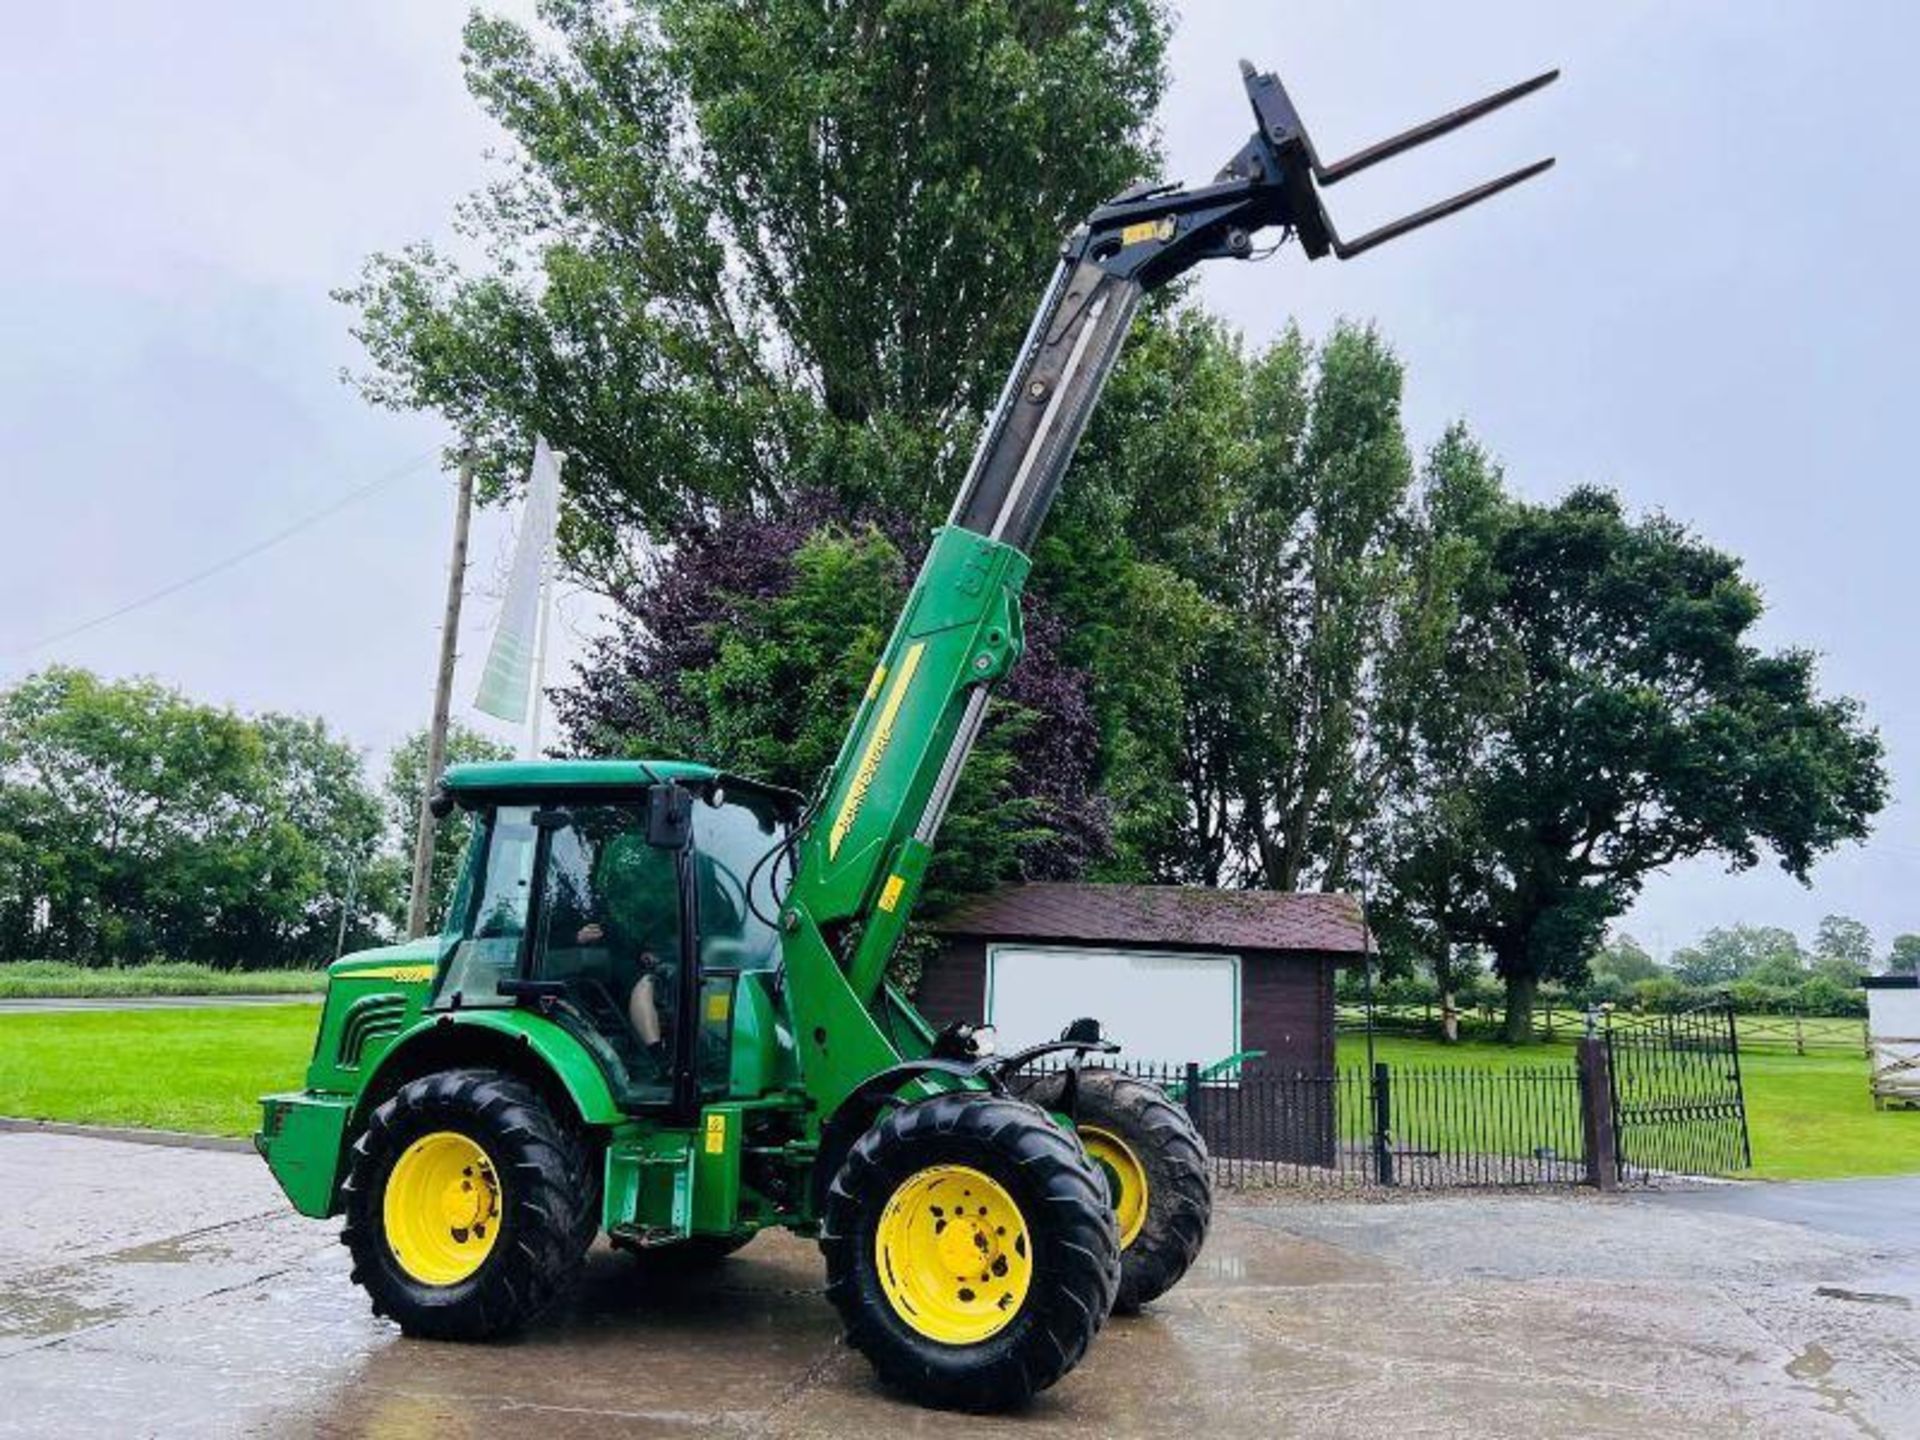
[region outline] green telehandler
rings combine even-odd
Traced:
[[[772,1225],[817,1238],[846,1337],[897,1390],[925,1404],[986,1410],[1018,1404],[1071,1370],[1113,1309],[1144,1305],[1181,1279],[1203,1244],[1213,1203],[1206,1150],[1182,1106],[1098,1059],[1119,1049],[1087,1018],[1052,1043],[997,1057],[983,1028],[932,1028],[885,978],[993,688],[1020,656],[1028,554],[1142,296],[1204,260],[1256,258],[1255,234],[1276,228],[1311,256],[1351,257],[1539,173],[1542,161],[1349,241],[1336,234],[1318,189],[1515,100],[1555,78],[1547,73],[1330,165],[1320,161],[1279,79],[1242,63],[1257,129],[1210,185],[1141,185],[1100,206],[1069,237],[946,525],[939,528],[842,746],[813,799],[691,762],[569,760],[456,765],[441,780],[434,807],[471,815],[473,837],[439,937],[344,958],[334,965],[304,1090],[265,1097],[257,1147],[301,1214],[343,1217],[354,1281],[409,1335],[470,1341],[513,1331],[562,1293],[599,1232],[658,1268],[713,1262]]]

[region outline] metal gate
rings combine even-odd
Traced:
[[[1618,1175],[1623,1180],[1643,1180],[1655,1174],[1704,1175],[1728,1174],[1751,1166],[1751,1155],[1734,1015],[1730,1007],[1710,1007],[1673,1016],[1609,1016],[1606,1031]]]

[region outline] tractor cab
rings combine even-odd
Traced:
[[[771,980],[780,963],[775,886],[799,803],[798,795],[693,765],[620,761],[465,764],[447,772],[439,805],[471,816],[471,836],[442,931],[428,1012],[529,1006],[569,1031],[602,1070],[612,1093],[628,1111],[693,1113],[702,1102],[727,1097],[734,1079],[733,1029],[743,1007],[768,1043],[773,1040]],[[754,1069],[762,1082],[775,1056],[762,1054]]]

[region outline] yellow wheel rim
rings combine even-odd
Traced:
[[[935,1165],[917,1172],[897,1187],[880,1216],[875,1235],[875,1260],[883,1290],[897,1314],[922,1335],[945,1344],[964,1345],[982,1342],[1006,1327],[1019,1312],[1032,1280],[1032,1244],[1023,1214],[1006,1189],[985,1173],[962,1165]]]
[[[388,1247],[403,1270],[416,1281],[431,1286],[451,1286],[477,1273],[497,1241],[501,1211],[501,1187],[493,1162],[479,1144],[459,1132],[440,1131],[416,1139],[399,1157],[388,1176],[383,1203],[383,1220]]]
[[[1131,1147],[1117,1135],[1100,1128],[1086,1127],[1079,1130],[1079,1136],[1089,1156],[1105,1176],[1115,1212],[1120,1244],[1123,1250],[1130,1246],[1142,1230],[1147,1216],[1150,1188],[1145,1168]]]

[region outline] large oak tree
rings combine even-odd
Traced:
[[[1881,743],[1854,701],[1820,694],[1812,655],[1802,651],[1764,652],[1751,638],[1763,604],[1737,562],[1661,515],[1631,518],[1612,493],[1581,488],[1556,504],[1507,503],[1487,534],[1491,586],[1461,618],[1435,688],[1440,700],[1471,683],[1476,704],[1435,703],[1419,731],[1423,787],[1391,872],[1402,902],[1459,941],[1488,949],[1508,990],[1507,1033],[1514,1042],[1528,1038],[1533,998],[1542,979],[1578,979],[1607,922],[1624,911],[1649,875],[1683,858],[1710,853],[1743,870],[1771,855],[1786,872],[1805,881],[1816,859],[1839,844],[1864,837],[1887,795]],[[1442,915],[1423,886],[1439,873],[1454,881]]]
[[[542,34],[509,20],[476,15],[465,31],[468,87],[510,137],[512,169],[463,209],[459,225],[485,258],[465,265],[426,244],[374,258],[346,293],[373,365],[362,386],[376,403],[442,412],[473,447],[488,496],[513,489],[537,431],[568,455],[563,540],[576,567],[591,579],[618,583],[637,535],[662,539],[722,511],[819,491],[926,519],[945,509],[981,416],[1007,367],[1062,235],[1094,205],[1153,169],[1152,119],[1161,87],[1166,21],[1156,0],[855,0],[826,6],[809,0],[543,0]]]

